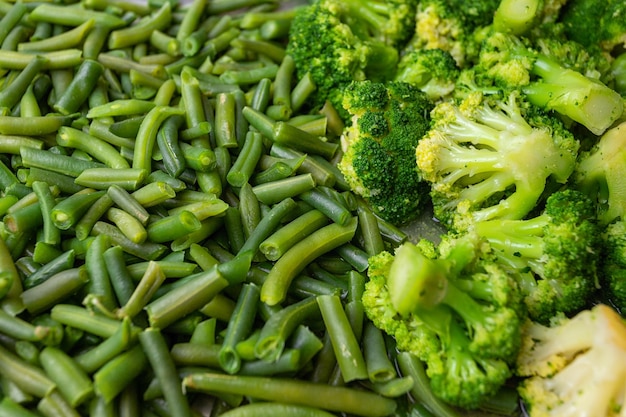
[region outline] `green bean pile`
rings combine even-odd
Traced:
[[[0,2],[0,307],[0,417],[147,416],[381,416],[392,415],[411,396],[428,395],[423,369],[410,357],[395,353],[393,343],[365,318],[361,301],[369,256],[405,241],[407,235],[377,217],[349,188],[336,168],[342,123],[331,107],[312,114],[305,105],[315,86],[307,76],[296,79],[293,60],[284,52],[293,11],[275,0],[194,0],[189,3],[153,0],[143,4],[122,0],[84,0],[79,3]]]

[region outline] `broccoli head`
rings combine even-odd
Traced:
[[[574,172],[573,179],[575,186],[593,199],[597,206],[597,217],[602,224],[607,224],[616,219],[625,219],[626,209],[626,187],[624,183],[626,176],[626,121],[606,131],[590,150],[581,153]]]
[[[622,318],[611,308],[604,304],[599,304],[589,309],[585,310],[570,318],[564,318],[548,326],[532,322],[525,326],[523,346],[518,357],[516,370],[519,375],[526,378],[520,384],[518,390],[530,417],[573,416],[600,417],[621,416],[626,406],[625,400],[626,362],[626,327]]]
[[[414,31],[415,0],[393,0],[388,2],[351,0],[316,0],[311,4],[300,9],[292,21],[286,51],[293,57],[297,73],[300,78],[308,72],[317,87],[312,96],[312,108],[321,108],[326,101],[330,102],[343,118],[348,117],[342,107],[342,91],[351,81],[368,79],[375,80],[385,80],[393,78],[399,57],[397,49]]]
[[[461,0],[421,0],[417,9],[415,34],[410,46],[416,49],[442,49],[447,51],[452,55],[459,66],[463,67],[473,60],[477,47],[476,32],[492,23],[493,15],[499,4],[500,0],[489,0],[478,2],[469,2]]]
[[[528,39],[509,34],[493,32],[482,42],[475,70],[481,85],[495,85],[505,90],[520,90],[527,101],[539,107],[556,112],[566,118],[582,125],[596,135],[600,135],[622,116],[624,109],[623,99],[618,93],[600,81],[601,77],[610,75],[610,65],[607,57],[591,49],[586,52],[584,47],[574,42],[535,35],[536,46]]]
[[[364,197],[378,215],[396,224],[403,224],[416,218],[421,212],[423,205],[428,199],[428,187],[419,180],[415,163],[415,146],[429,128],[429,113],[433,106],[429,98],[418,88],[407,83],[397,82],[378,83],[370,81],[352,82],[344,92],[344,107],[351,116],[351,122],[342,135],[343,156],[338,165],[354,192]]]
[[[485,97],[481,92],[473,92],[460,102],[444,102],[437,105],[432,112],[432,129],[419,141],[416,151],[416,159],[421,177],[431,185],[436,216],[449,226],[460,202],[469,205],[473,218],[480,221],[497,218],[512,219],[521,219],[534,209],[549,181],[565,183],[573,170],[579,145],[571,133],[556,119],[530,106],[519,105],[517,95],[511,94],[505,102],[496,96]]]
[[[422,49],[412,50],[402,56],[398,65],[398,71],[395,78],[396,81],[406,82],[414,85],[424,92],[433,100],[439,100],[451,94],[454,89],[460,71],[452,55],[447,51],[436,48],[431,49]]]
[[[587,305],[598,286],[598,267],[600,230],[596,222],[594,205],[586,195],[578,191],[566,189],[554,192],[547,199],[544,210],[534,217],[518,220],[497,219],[473,223],[472,230],[489,243],[500,264],[515,275],[524,297],[524,301],[530,317],[537,321],[545,323],[559,313],[573,314]]]
[[[565,33],[569,38],[587,46],[599,46],[610,53],[617,47],[626,45],[626,3],[621,0],[607,0],[600,2],[592,0],[569,0],[565,6],[559,20],[565,27]]]
[[[602,289],[609,301],[622,313],[626,313],[626,221],[618,220],[608,225],[602,233],[602,241],[603,245],[600,277]]]
[[[371,258],[368,281],[363,299],[366,313],[375,324],[395,338],[398,348],[416,355],[425,362],[433,391],[438,397],[451,404],[469,409],[475,408],[497,392],[512,374],[510,365],[514,363],[521,341],[522,316],[516,307],[519,293],[517,285],[490,257],[488,245],[472,234],[460,236],[446,235],[434,252],[422,240],[417,244],[406,242],[396,249],[394,255],[387,252]]]

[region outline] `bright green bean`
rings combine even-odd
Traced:
[[[164,2],[162,6],[149,16],[144,17],[138,24],[128,27],[115,30],[110,33],[108,40],[108,45],[109,49],[117,49],[135,45],[142,42],[148,41],[152,32],[156,30],[160,30],[165,28],[170,24],[172,17],[170,2]]]
[[[90,399],[93,394],[93,385],[91,380],[87,374],[76,362],[73,358],[59,348],[48,346],[41,351],[40,360],[42,367],[46,373],[56,384],[63,397],[67,400],[72,407],[76,407]]]

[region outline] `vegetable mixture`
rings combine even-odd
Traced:
[[[626,157],[626,4],[621,0],[315,0],[291,2],[278,0],[75,0],[49,2],[0,0],[0,417],[366,416],[456,417],[461,415],[626,417]],[[415,232],[415,224],[431,224],[434,235]]]

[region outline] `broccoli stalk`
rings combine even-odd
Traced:
[[[596,135],[600,135],[622,116],[624,109],[623,99],[618,93],[600,82],[587,77],[576,71],[564,67],[557,62],[542,54],[537,54],[530,72],[539,77],[541,81],[533,82],[526,86],[522,87],[522,91],[530,102],[538,106],[552,110],[568,117],[584,126]]]
[[[624,220],[626,213],[626,188],[623,183],[626,176],[626,121],[622,123],[606,131],[592,149],[581,154],[573,175],[575,184],[578,189],[584,192],[597,203],[598,211],[597,215],[600,222],[605,225],[619,218]]]
[[[444,222],[450,223],[450,214],[464,201],[470,205],[474,219],[480,221],[496,218],[520,219],[528,214],[537,204],[549,179],[564,184],[573,170],[579,145],[570,132],[549,116],[536,117],[525,119],[513,93],[507,102],[489,102],[480,92],[470,93],[460,104],[442,102],[432,112],[433,126],[426,136],[417,144],[416,159],[422,178],[431,184],[437,217]]]
[[[563,6],[568,0],[502,0],[499,5],[494,15],[493,26],[496,31],[501,32],[510,33],[514,35],[522,35],[527,34],[530,30],[543,23],[556,21]]]
[[[557,313],[573,313],[584,307],[597,286],[597,265],[599,241],[599,229],[595,221],[595,212],[593,204],[583,193],[572,190],[556,191],[547,199],[544,211],[533,218],[520,220],[497,219],[473,223],[473,232],[488,241],[500,263],[516,274],[530,317],[541,322],[546,322]]]
[[[518,358],[516,370],[519,375],[528,378],[522,381],[518,389],[530,417],[574,416],[601,417],[622,415],[626,405],[624,396],[626,376],[626,327],[621,317],[611,308],[603,304],[599,304],[590,309],[582,311],[570,319],[565,318],[550,327],[530,322],[525,329],[523,347]]]

